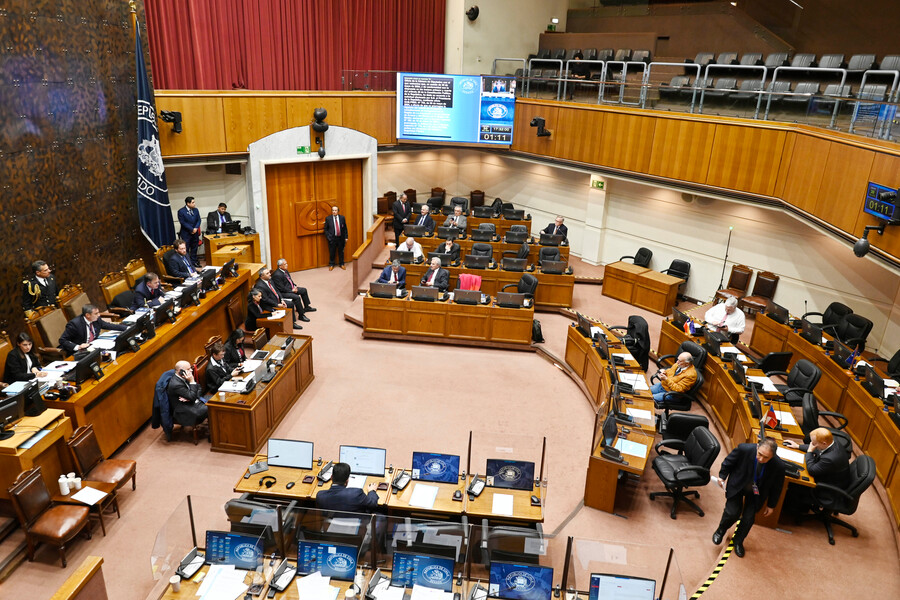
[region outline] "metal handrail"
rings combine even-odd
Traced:
[[[702,66],[694,63],[655,62],[651,62],[645,72],[644,83],[645,84],[642,90],[642,99],[641,108],[646,108],[646,90],[649,86],[651,73],[653,66],[671,66],[696,69],[696,74],[694,78],[694,84],[690,87],[693,89],[689,113],[693,113],[694,107],[696,100],[696,95],[698,90],[697,86],[702,72]]]
[[[572,59],[566,62],[566,76],[563,83],[563,97],[567,97],[568,91],[569,74],[570,72],[569,65],[573,62],[577,62],[581,64],[596,64],[601,66],[601,82],[605,76],[606,71],[605,62],[607,61],[597,60],[581,60],[575,61]],[[592,77],[588,77],[585,81],[593,81]],[[576,83],[581,80],[571,80]]]
[[[743,70],[762,71],[762,76],[760,82],[760,91],[764,90],[767,71],[766,67],[761,65],[728,65],[710,64],[706,66],[704,77],[704,84],[701,93],[699,108],[699,112],[702,112],[703,104],[707,88],[710,89],[707,84],[710,78],[710,71],[715,68],[721,70]],[[759,111],[761,107],[762,95],[757,93],[757,104],[753,119],[757,119],[759,115]],[[771,101],[771,94],[769,98]]]
[[[893,74],[893,80],[890,90],[886,95],[886,102],[891,103],[894,98],[900,76],[900,71],[894,70],[868,70],[864,72],[857,94],[859,94],[866,84],[867,77],[871,74]],[[853,133],[859,109],[860,100],[866,100],[858,98],[854,106],[854,110],[849,129],[849,133]],[[883,138],[887,133],[884,127],[886,119],[881,119],[877,130],[876,137]],[[876,102],[871,100],[869,102]]]
[[[559,69],[561,72],[563,65],[563,60],[559,59],[549,59],[531,58],[528,63],[528,77],[526,81],[526,97],[530,97],[531,72],[533,71],[533,63],[537,62],[540,63],[553,63],[559,65]],[[559,98],[559,86],[557,86],[557,101]]]
[[[842,88],[846,81],[847,75],[847,69],[833,68],[779,66],[774,69],[770,85],[774,88],[774,86],[780,72],[786,72],[790,71],[797,72],[828,72],[841,74],[840,88]],[[840,102],[836,102],[829,127],[833,129],[837,118]],[[771,104],[771,94],[767,102],[764,120],[768,120]]]
[[[610,82],[610,84],[617,84],[619,87],[619,99],[617,103],[636,106],[641,106],[641,101],[639,98],[638,102],[630,103],[624,101],[624,93],[628,70],[628,65],[641,65],[644,73],[646,71],[648,64],[641,61],[623,61],[611,60],[606,62],[605,68],[600,88],[598,101],[605,101],[604,94],[605,88],[607,84],[606,75],[608,73],[610,65],[622,65],[622,73],[620,82]],[[645,77],[642,74],[642,86]]]
[[[528,65],[526,59],[520,58],[495,58],[492,63],[492,69],[491,74],[496,76],[497,72],[496,70],[498,62],[508,62],[521,63],[523,70],[523,75],[524,77],[524,72]]]

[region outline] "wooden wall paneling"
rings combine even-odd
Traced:
[[[323,217],[331,216],[330,208],[334,205],[338,206],[341,214],[345,216],[348,230],[348,237],[345,248],[345,261],[348,261],[350,257],[362,243],[367,225],[363,220],[362,199],[362,161],[358,159],[320,162],[315,164],[314,175],[316,200],[322,205]],[[320,234],[318,247],[319,266],[327,266],[329,258],[327,244],[324,234]],[[324,221],[321,217],[317,228],[321,232],[324,227]]]
[[[658,117],[653,139],[649,170],[649,174],[686,181],[701,183],[706,182],[711,150],[715,131],[715,124],[685,119]]]
[[[600,140],[603,136],[603,125],[604,113],[598,110],[568,108],[558,110],[558,123],[557,132],[560,136],[556,145],[556,151],[558,157],[575,161],[590,163],[598,162]]]
[[[831,142],[814,213],[818,217],[847,232],[853,232],[863,207],[866,185],[873,163],[874,152],[835,141]]]
[[[624,170],[645,173],[649,171],[650,158],[653,139],[657,118],[610,111],[605,113],[603,124],[603,134],[600,138],[600,147],[596,163]]]
[[[870,181],[894,188],[900,188],[900,157],[876,152],[868,179]],[[886,229],[884,235],[870,234],[869,239],[873,247],[877,247],[894,256],[900,256],[900,228],[892,227]],[[858,217],[854,231],[854,235],[861,235],[865,225],[875,225],[881,223],[878,219],[865,213],[861,210]],[[863,202],[862,198],[866,191],[860,191],[860,207]]]
[[[360,131],[376,138],[379,145],[391,144],[396,143],[396,128],[395,124],[396,102],[395,98],[392,94],[388,96],[375,96],[363,95],[351,97],[344,96],[342,102],[342,112],[343,126]]]
[[[164,156],[198,154],[217,154],[226,152],[225,120],[222,97],[169,96],[163,95],[156,98],[157,113],[164,110],[177,111],[182,113],[183,132],[179,134],[174,133],[172,124],[159,121],[161,151]]]
[[[557,156],[556,147],[560,139],[580,135],[581,132],[560,130],[559,124],[559,108],[554,106],[517,102],[516,104],[513,143],[511,147],[512,150],[544,155],[553,157]],[[545,119],[545,127],[552,132],[550,137],[540,137],[536,135],[537,129],[529,126],[533,117],[541,117]]]
[[[226,152],[246,152],[249,144],[263,137],[285,129],[287,124],[286,101],[285,97],[270,97],[266,96],[254,97],[243,96],[233,97],[226,96],[222,98],[225,123],[226,143]]]
[[[313,163],[289,163],[285,164],[265,165],[268,224],[270,240],[270,250],[273,260],[283,257],[287,259],[291,269],[302,270],[318,266],[317,253],[317,226],[318,220],[312,175]]]
[[[825,169],[831,143],[826,140],[800,133],[796,133],[795,141],[788,171],[784,177],[785,181],[783,189],[782,199],[802,210],[812,213],[814,211]]]
[[[310,125],[314,121],[313,114],[315,109],[321,107],[326,109],[327,113],[326,121],[329,125],[342,126],[343,112],[343,103],[341,97],[318,96],[314,97],[286,97],[287,128]],[[315,132],[311,132],[312,140]]]
[[[782,155],[779,163],[779,167],[774,188],[773,195],[783,199],[786,185],[787,176],[790,171],[792,159],[796,142],[799,134],[789,130],[786,134],[785,142],[782,151]]]
[[[781,130],[747,126],[717,124],[715,132],[706,184],[770,196],[773,194],[784,146],[786,133]]]

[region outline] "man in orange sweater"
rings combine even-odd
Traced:
[[[693,358],[691,354],[687,352],[683,352],[677,358],[676,363],[666,370],[659,370],[657,373],[659,381],[651,386],[650,390],[653,395],[655,403],[659,404],[665,402],[665,397],[668,392],[686,392],[693,386],[697,378],[697,373],[693,363]]]

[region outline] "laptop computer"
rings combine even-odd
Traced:
[[[413,252],[409,251],[397,250],[390,250],[390,261],[399,260],[401,264],[410,264],[414,261],[414,256]]]
[[[516,243],[520,244],[524,242],[528,239],[528,232],[516,231],[517,232],[508,231],[505,236],[506,243]]]
[[[524,209],[503,209],[503,218],[507,220],[523,220],[525,217],[525,213]]]
[[[454,302],[460,304],[476,305],[480,303],[482,298],[482,292],[479,290],[468,290],[456,289],[454,292]]]
[[[439,297],[440,293],[438,288],[426,286],[412,286],[412,300],[429,301],[436,301]]]
[[[464,263],[466,268],[475,269],[486,269],[490,263],[492,257],[484,256],[478,256],[469,254],[465,256]]]
[[[502,269],[508,271],[523,272],[527,265],[527,259],[505,257],[501,260]]]
[[[477,229],[473,229],[470,235],[472,241],[489,242],[493,240],[494,233],[489,230]]]
[[[393,298],[397,297],[397,293],[398,283],[385,283],[371,282],[369,292],[372,297],[381,298]]]
[[[497,305],[502,307],[511,308],[521,308],[524,306],[526,295],[521,293],[497,292]]]
[[[558,246],[562,243],[565,238],[561,235],[557,235],[544,233],[541,233],[540,238],[540,245],[549,246]]]
[[[564,274],[567,267],[568,266],[566,261],[555,261],[545,260],[541,262],[541,272],[547,274]]]
[[[429,230],[423,225],[406,224],[403,231],[407,237],[421,237],[427,235]]]
[[[453,239],[457,239],[463,237],[461,230],[455,226],[439,226],[437,229],[437,237],[444,239],[450,238]]]
[[[480,218],[491,218],[493,215],[493,206],[479,206],[472,209],[472,213],[473,217]]]

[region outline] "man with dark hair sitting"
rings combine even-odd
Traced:
[[[134,297],[131,308],[132,311],[145,307],[154,307],[160,304],[165,294],[160,285],[160,280],[158,274],[151,272],[147,272],[142,281],[135,286],[134,293]]]
[[[183,240],[179,239],[175,241],[173,246],[175,251],[169,255],[165,265],[169,275],[186,279],[198,275],[195,270],[188,255],[187,243]]]
[[[230,213],[227,212],[227,206],[223,201],[218,204],[217,210],[208,213],[207,218],[207,233],[210,234],[221,233],[223,229],[224,224],[232,221]]]
[[[206,371],[207,394],[212,395],[216,393],[224,382],[241,375],[241,368],[237,367],[230,367],[225,361],[225,355],[226,351],[225,346],[222,342],[215,342],[212,346],[208,365]]]
[[[379,500],[376,490],[378,485],[373,483],[368,486],[366,493],[361,489],[347,487],[351,470],[347,463],[337,463],[333,466],[332,477],[332,485],[330,489],[320,491],[316,497],[316,503],[318,508],[325,510],[356,512],[370,511],[377,507]]]
[[[67,324],[59,340],[59,347],[63,349],[68,356],[80,351],[87,350],[98,337],[103,329],[122,331],[128,326],[106,321],[101,318],[99,309],[91,304],[87,304],[82,307],[82,315],[71,320]]]

